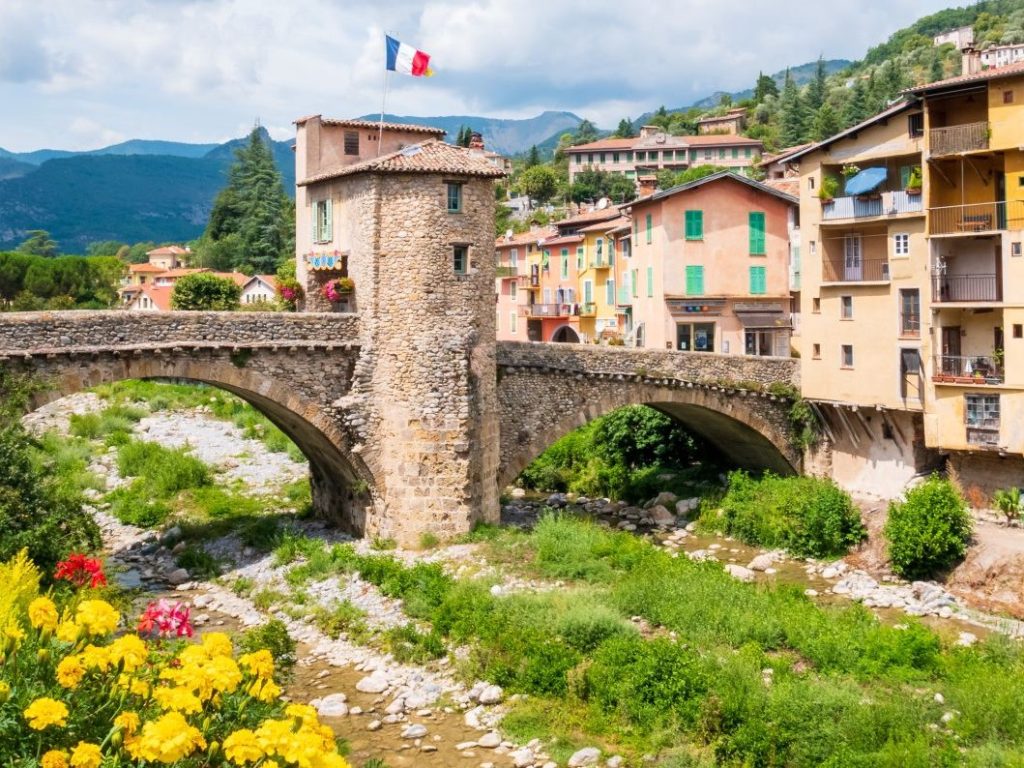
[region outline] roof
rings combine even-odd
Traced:
[[[243,273],[237,272],[212,272],[211,274],[216,277],[229,280],[233,282],[240,287],[244,287],[249,282],[251,278]]]
[[[764,184],[794,197],[799,197],[799,178],[784,178],[782,179],[769,179],[762,182]]]
[[[703,135],[676,137],[683,139],[689,145],[695,146],[720,144],[733,145],[762,145],[761,141],[756,139],[730,134],[704,134]]]
[[[211,271],[207,268],[179,268],[168,270],[158,269],[159,273],[156,277],[165,278],[175,278],[197,273],[207,272]]]
[[[796,205],[800,202],[796,196],[787,194],[762,183],[727,170],[715,173],[687,183],[670,188],[636,200],[625,207],[629,209],[639,204],[660,200],[682,192],[688,191],[712,182],[724,179],[728,179],[751,187],[757,190],[778,198],[789,204]]]
[[[435,140],[428,140],[373,159],[350,165],[325,171],[297,182],[298,187],[340,177],[368,172],[383,173],[428,173],[487,178],[502,178],[507,174],[474,151]]]
[[[906,89],[904,93],[919,95],[925,95],[932,92],[946,89],[957,85],[977,83],[1020,75],[1024,75],[1024,60],[1007,66],[989,68],[973,74],[957,76]]]
[[[278,281],[276,275],[255,275],[251,278],[248,278],[245,284],[246,286],[257,280],[262,282],[276,291],[278,286]]]
[[[164,246],[146,252],[146,256],[175,255],[190,253],[188,249],[173,245],[171,246]]]
[[[881,122],[916,105],[916,101],[908,100],[903,100],[891,106],[871,117],[824,140],[811,144],[800,150],[793,153],[786,158],[786,162],[791,162],[810,153],[826,147],[838,140],[854,135],[866,128]]]
[[[607,232],[614,228],[618,228],[622,226],[629,228],[630,224],[628,217],[619,214],[615,219],[602,221],[585,227],[580,228],[579,232]]]
[[[763,153],[762,160],[758,165],[765,166],[779,162],[785,162],[789,156],[809,147],[814,143],[808,142],[782,149],[777,153]]]
[[[384,130],[422,133],[441,137],[447,132],[443,129],[431,126],[412,124],[392,123],[388,122],[382,123],[375,121],[356,119],[321,118],[321,124],[327,125],[354,128],[378,130],[383,126]],[[320,115],[309,115],[297,119],[293,123],[300,125]]]
[[[629,149],[639,140],[636,138],[605,138],[597,141],[575,146],[567,147],[564,151],[568,153],[575,152],[590,152],[598,150],[622,150]]]
[[[576,215],[560,221],[555,222],[555,226],[560,229],[573,226],[577,224],[586,224],[601,221],[605,221],[615,218],[619,215],[620,206],[611,206],[601,209],[596,209],[582,213]]]
[[[557,231],[554,228],[548,227],[541,228],[521,233],[514,233],[510,239],[503,236],[496,239],[495,247],[509,247],[523,244],[538,243],[543,240],[556,235]]]
[[[140,297],[144,295],[149,297],[157,308],[162,311],[169,311],[171,308],[171,298],[173,291],[173,286],[141,286],[139,294],[132,299],[129,306],[136,303]]]
[[[555,245],[571,244],[580,242],[584,239],[584,235],[576,234],[574,235],[570,235],[553,237],[545,240],[541,245],[544,247]]]
[[[129,272],[134,273],[146,272],[155,273],[161,273],[165,271],[165,268],[147,262],[129,265]]]

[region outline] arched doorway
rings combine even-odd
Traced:
[[[551,342],[562,343],[580,343],[580,339],[578,334],[570,325],[563,325],[557,329],[552,336]]]

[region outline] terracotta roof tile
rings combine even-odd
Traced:
[[[278,280],[276,275],[256,275],[253,277],[248,279],[246,284],[257,279],[263,282],[275,290],[278,288]]]
[[[161,273],[166,270],[162,267],[145,262],[146,263],[133,264],[129,265],[129,272],[134,273]]]
[[[242,287],[250,281],[251,277],[239,272],[212,272],[211,274],[219,278],[230,280],[240,287]]]
[[[607,138],[585,144],[569,147],[564,150],[568,153],[579,152],[588,152],[604,150],[628,150],[639,140],[636,138]]]
[[[428,140],[380,157],[343,167],[324,171],[296,183],[299,187],[344,176],[367,172],[388,173],[429,173],[490,178],[502,178],[507,174],[479,155],[466,148],[458,147],[435,140]]]
[[[159,255],[179,255],[189,253],[191,252],[187,249],[179,246],[174,245],[170,246],[164,246],[146,252],[146,256]]]
[[[784,178],[782,179],[769,179],[762,182],[764,185],[769,186],[779,191],[794,197],[799,197],[799,178]]]
[[[580,228],[579,232],[606,232],[624,225],[628,227],[630,224],[630,218],[620,215],[611,220],[606,220]]]
[[[441,137],[447,132],[443,129],[424,125],[384,122],[383,126],[384,130],[424,133]],[[326,125],[362,129],[380,129],[381,123],[377,121],[356,119],[321,118],[321,124]],[[300,125],[319,115],[308,115],[294,121],[295,125]]]
[[[549,238],[542,243],[543,248],[544,247],[582,242],[585,236],[577,234],[578,235],[571,235]]]
[[[168,312],[171,308],[171,297],[173,290],[173,286],[142,286],[139,295],[132,299],[131,304],[135,304],[141,296],[145,295],[149,297],[159,310]]]
[[[160,270],[160,274],[156,275],[157,278],[177,278],[192,274],[201,273],[211,271],[207,268],[177,268],[179,269],[165,270]]]
[[[561,229],[579,224],[584,224],[613,219],[619,215],[619,206],[611,206],[603,209],[597,209],[582,213],[576,215],[560,221],[555,222],[555,226]]]
[[[684,140],[688,145],[695,146],[718,145],[728,145],[751,146],[756,145],[760,146],[762,142],[758,140],[736,135],[724,134],[703,134],[705,135],[676,137]]]
[[[558,233],[554,228],[546,227],[533,231],[513,234],[512,238],[508,239],[503,236],[496,239],[495,247],[513,247],[519,245],[534,243],[535,244],[549,237],[553,236]]]
[[[980,82],[1018,75],[1024,75],[1024,60],[1010,65],[986,69],[974,74],[957,76],[906,89],[903,93],[909,93],[917,95],[924,94],[931,91],[943,89],[950,86],[968,83]]]

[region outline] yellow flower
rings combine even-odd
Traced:
[[[91,743],[80,741],[73,750],[71,755],[70,762],[71,768],[99,768],[102,761],[101,747]]]
[[[121,674],[117,681],[117,685],[123,689],[127,690],[132,694],[145,699],[149,697],[151,688],[148,683],[143,680],[125,674]]]
[[[133,735],[137,732],[140,725],[140,718],[138,714],[129,710],[118,715],[113,722],[114,726],[121,728],[122,732],[127,735]]]
[[[233,648],[231,640],[225,633],[217,632],[211,632],[204,635],[202,639],[202,646],[206,650],[210,657],[221,656],[230,657],[233,652]]]
[[[249,673],[257,677],[267,679],[272,677],[274,670],[274,663],[273,658],[269,651],[264,649],[253,653],[242,655],[239,659],[239,664],[247,669]]]
[[[65,688],[73,689],[77,687],[83,678],[86,672],[79,655],[71,655],[64,658],[58,665],[56,671],[56,675],[58,683]]]
[[[238,766],[250,762],[255,762],[264,757],[264,753],[258,742],[254,733],[248,729],[239,729],[225,738],[223,746],[226,757]]]
[[[349,764],[336,752],[329,752],[321,755],[318,759],[314,760],[314,764],[315,768],[350,768]]]
[[[267,702],[273,702],[281,695],[282,691],[280,687],[272,680],[256,680],[251,684],[247,690],[248,695],[260,701]]]
[[[61,727],[65,726],[68,713],[66,705],[59,701],[44,697],[35,700],[24,710],[23,714],[28,724],[32,729],[41,731],[52,725]]]
[[[51,632],[56,629],[58,622],[58,613],[55,605],[48,597],[38,597],[29,604],[28,611],[28,615],[32,626],[37,629]]]
[[[21,642],[25,638],[25,634],[19,625],[12,620],[12,621],[7,624],[4,630],[4,635],[13,640],[16,644]]]
[[[85,668],[90,670],[95,669],[100,672],[104,672],[109,668],[111,661],[109,651],[107,647],[98,647],[90,644],[85,647],[80,655],[82,664]]]
[[[57,639],[62,642],[72,644],[77,641],[81,631],[81,628],[71,620],[63,620],[57,625],[56,635]]]
[[[154,692],[153,696],[158,705],[165,710],[173,710],[191,714],[201,712],[202,706],[201,700],[186,687],[157,687]]]
[[[4,703],[8,700],[10,693],[10,688],[8,684],[4,681],[0,681],[0,704]]]
[[[203,668],[203,672],[207,677],[214,690],[226,693],[230,693],[236,690],[242,679],[242,675],[235,661],[229,656],[215,656]]]
[[[68,768],[68,763],[67,756],[64,752],[56,750],[50,750],[43,754],[40,761],[41,768]]]
[[[124,635],[109,645],[108,649],[111,660],[116,664],[122,664],[124,672],[132,672],[144,664],[148,656],[148,649],[144,641],[136,635]]]
[[[84,600],[78,607],[75,620],[88,634],[93,636],[109,634],[115,629],[120,619],[120,615],[108,602],[101,600]]]
[[[198,749],[206,749],[206,743],[198,729],[190,725],[179,712],[169,712],[156,720],[145,723],[139,737],[126,744],[126,748],[131,756],[137,760],[155,761],[167,764],[176,762],[188,756]]]
[[[178,659],[182,666],[196,665],[200,665],[208,661],[212,657],[208,650],[204,645],[197,645],[193,644],[185,647],[178,655]]]
[[[319,725],[318,718],[318,714],[315,708],[307,704],[293,704],[288,705],[285,710],[285,714],[291,717],[301,720],[304,726],[315,727]]]

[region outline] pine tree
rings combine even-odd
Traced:
[[[825,101],[827,91],[825,66],[823,58],[820,55],[816,66],[815,76],[808,86],[805,99],[807,111],[817,113],[821,108]]]
[[[871,110],[868,101],[868,95],[866,86],[863,80],[858,78],[851,90],[850,96],[846,104],[843,116],[843,122],[847,127],[858,124],[871,115]]]
[[[839,118],[829,102],[825,101],[815,115],[812,131],[812,138],[816,141],[820,141],[829,137],[839,132],[840,128]]]
[[[617,138],[632,138],[634,134],[632,122],[628,117],[621,119],[613,136]]]
[[[780,101],[781,118],[780,139],[784,147],[794,146],[804,142],[807,129],[805,122],[805,108],[799,91],[789,71],[787,71]]]
[[[761,104],[767,96],[779,96],[779,90],[777,85],[772,77],[759,72],[754,91],[754,101]]]
[[[541,164],[541,160],[539,151],[536,145],[532,145],[526,158],[525,167],[527,169]]]

